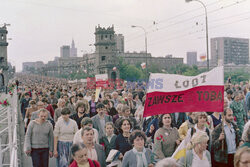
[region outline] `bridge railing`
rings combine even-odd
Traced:
[[[0,96],[5,99],[7,98],[9,102],[10,106],[6,106],[0,105],[0,167],[8,166],[13,167],[18,167],[19,165],[20,158],[18,158],[18,134],[17,136],[19,114],[18,100],[16,92],[15,91],[12,96],[4,94]]]

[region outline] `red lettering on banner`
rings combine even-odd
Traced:
[[[217,100],[222,100],[222,93],[220,92],[218,92],[218,95],[216,91],[197,91],[197,94],[200,96],[198,97],[199,101],[205,100],[203,101],[208,101],[208,100],[212,101]]]
[[[170,95],[164,96],[166,95],[159,96],[149,97],[148,100],[149,100],[148,107],[150,107],[156,104],[171,103],[176,103],[183,102],[182,98],[183,94],[180,94],[176,95]]]
[[[167,113],[184,112],[198,112],[202,111],[213,112],[223,112],[224,94],[223,96],[224,90],[224,86],[199,86],[184,91],[172,92],[154,92],[148,93],[146,99],[144,109],[144,117],[149,116]]]

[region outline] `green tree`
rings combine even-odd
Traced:
[[[137,68],[133,65],[128,65],[122,73],[123,73],[123,77],[122,79],[133,81],[138,80],[143,76],[143,72]]]
[[[231,79],[231,82],[234,83],[238,83],[242,81],[249,81],[250,79],[250,74],[249,72],[245,72],[242,68],[241,70],[239,70],[231,72],[225,72],[224,75],[224,80],[226,82],[230,76]]]

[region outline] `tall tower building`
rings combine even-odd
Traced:
[[[248,64],[249,62],[249,39],[239,38],[223,37],[220,37],[216,38],[212,38],[211,41],[211,64],[217,66],[219,61],[220,61],[225,64],[229,64],[233,63],[237,65],[240,64]]]
[[[7,32],[6,23],[4,26],[0,27],[0,88],[2,88],[2,87],[7,85],[8,81],[7,70],[8,70],[7,57],[7,48],[8,44],[7,40],[7,36],[8,30]]]
[[[70,50],[70,57],[77,57],[77,48],[75,47],[75,43],[73,39],[72,38],[72,42]]]
[[[197,65],[197,52],[187,52],[187,65],[192,66],[193,65]]]
[[[98,25],[99,26],[95,28],[95,42],[96,62],[96,73],[99,74],[108,74],[108,77],[112,79],[116,79],[118,76],[118,75],[117,71],[114,71],[113,68],[118,64],[118,60],[116,56],[116,50],[115,34],[114,27],[103,28]]]
[[[116,49],[117,52],[120,53],[124,53],[124,36],[121,34],[115,34]]]
[[[65,45],[61,47],[60,50],[60,57],[65,58],[70,57],[70,46],[66,45]]]

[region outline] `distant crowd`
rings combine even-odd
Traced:
[[[68,83],[67,80],[31,75],[21,75],[16,78],[19,84],[18,90],[20,97],[20,101],[21,111],[25,125],[25,137],[24,150],[26,154],[32,158],[33,167],[49,167],[49,158],[56,157],[56,167],[103,167],[110,166],[133,167],[212,167],[210,166],[219,167],[250,167],[250,94],[248,81],[232,84],[228,81],[225,85],[224,100],[224,112],[200,112],[176,113],[159,115],[143,118],[144,105],[146,97],[146,82],[134,82],[132,88],[126,81],[116,89],[107,89],[101,90],[100,94],[96,95],[95,89],[88,89],[87,86],[80,83]],[[178,146],[185,144],[185,149],[178,152]]]

